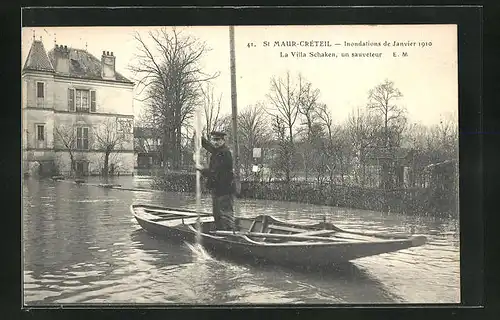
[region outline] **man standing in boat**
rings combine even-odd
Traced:
[[[231,152],[226,145],[225,140],[226,133],[216,131],[211,132],[211,139],[213,143],[202,137],[202,145],[210,154],[209,168],[198,167],[195,169],[201,171],[202,175],[207,178],[207,188],[212,192],[212,207],[216,228],[218,230],[234,230],[234,224],[233,197],[235,190],[234,186],[233,163]]]

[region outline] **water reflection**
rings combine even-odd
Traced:
[[[164,206],[195,208],[194,195],[175,193],[122,191],[48,180],[37,181],[28,179],[23,181],[24,298],[26,304],[95,303],[193,303],[214,304],[237,303],[330,303],[459,302],[459,276],[458,221],[438,219],[384,215],[376,212],[272,201],[238,200],[238,214],[245,216],[270,214],[278,218],[304,222],[316,222],[325,219],[345,228],[363,231],[406,232],[412,231],[429,236],[429,243],[425,246],[358,260],[333,270],[313,271],[259,265],[201,257],[185,246],[152,237],[140,228],[129,212],[129,205],[133,203],[146,203]],[[112,182],[133,187],[133,179]],[[202,203],[209,208],[211,199],[204,197]]]
[[[155,238],[142,231],[138,231],[133,234],[134,239],[142,243],[140,247],[147,252],[156,255],[160,252],[166,252],[163,259],[155,259],[150,261],[160,270],[166,266],[175,265],[179,268],[167,268],[167,274],[175,270],[176,277],[187,280],[175,283],[177,289],[182,288],[182,292],[189,292],[188,296],[196,300],[189,299],[184,303],[202,303],[206,304],[231,303],[274,303],[277,299],[284,303],[316,303],[349,302],[356,301],[360,303],[390,303],[401,299],[393,295],[376,279],[355,265],[351,264],[346,264],[327,270],[305,270],[301,268],[288,268],[251,263],[247,261],[224,260],[217,257],[208,259],[202,254],[190,251],[188,247],[171,244],[167,241]]]

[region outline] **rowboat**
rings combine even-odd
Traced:
[[[198,213],[189,209],[169,208],[138,204],[134,204],[129,208],[140,226],[149,233],[166,238],[171,241],[194,243],[198,235],[204,248],[209,252],[228,257],[252,259],[281,265],[300,266],[325,267],[365,257],[388,253],[413,247],[424,245],[427,239],[423,236],[356,232],[344,230],[328,222],[324,221],[314,224],[301,224],[285,222],[268,215],[261,215],[251,218],[239,217],[235,219],[236,230],[232,231],[215,230],[214,218],[208,213]],[[198,218],[200,227],[198,232],[197,225]]]

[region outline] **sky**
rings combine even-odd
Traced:
[[[339,123],[345,120],[354,108],[367,106],[369,90],[387,79],[391,80],[404,96],[396,103],[406,108],[409,121],[430,125],[438,123],[441,115],[452,114],[456,117],[458,104],[457,25],[407,25],[373,26],[362,25],[358,26],[235,26],[235,41],[237,101],[238,110],[265,100],[270,88],[271,77],[283,77],[288,70],[295,77],[300,74],[320,91],[320,101],[326,104],[332,113],[335,122]],[[42,40],[47,51],[53,48],[55,43],[75,48],[86,49],[100,60],[102,51],[112,51],[116,57],[116,70],[129,79],[137,81],[127,66],[135,64],[138,44],[133,36],[137,32],[143,39],[148,40],[148,32],[163,28],[159,27],[43,27],[22,29],[22,64],[24,64],[34,36]],[[229,28],[225,26],[197,26],[193,27],[176,27],[182,34],[194,36],[212,49],[202,58],[201,64],[206,73],[220,72],[220,76],[213,81],[216,95],[222,94],[222,114],[231,113],[231,96],[229,46]],[[329,41],[332,47],[290,47],[274,46],[275,41],[294,41],[298,44],[313,41]],[[309,57],[310,52],[336,53],[338,57]],[[382,53],[381,57],[352,57],[352,53]],[[134,100],[134,112],[137,117],[142,111],[142,102]],[[375,43],[380,42],[381,46],[347,46],[346,43]],[[302,52],[306,57],[292,57],[291,52]],[[394,46],[395,41],[400,44],[408,44],[411,46]],[[136,87],[136,95],[139,99],[140,88]],[[348,53],[350,57],[341,57],[341,53]],[[264,41],[268,41],[270,45],[265,48]],[[385,40],[392,46],[383,46]],[[403,57],[401,52],[406,52],[407,56]],[[422,48],[421,43],[428,44]]]

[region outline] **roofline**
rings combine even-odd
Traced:
[[[45,46],[44,48],[43,43],[44,42],[40,41],[44,50],[46,56],[47,56],[49,63],[54,71],[54,73],[56,69],[52,63],[52,62],[49,56],[48,57],[48,52],[50,51],[45,50]]]
[[[36,73],[44,73],[49,76],[53,76],[55,75],[55,71],[51,70],[43,70],[27,68],[23,68],[21,74],[22,75],[23,75],[29,72]]]
[[[27,57],[23,66],[23,72],[24,70],[24,69],[33,70],[37,70],[35,69],[31,69],[26,67],[27,63],[28,63],[28,59],[32,51],[33,47],[35,44],[36,43],[40,43],[45,54],[48,60],[49,64],[52,69],[53,70],[43,70],[41,71],[53,72],[55,71],[55,67],[54,69],[53,65],[48,56],[48,52],[46,51],[42,41],[34,39],[30,47]]]
[[[115,74],[119,74],[122,77],[126,79],[122,81],[118,80],[100,79],[102,81],[109,81],[113,82],[126,83],[135,85],[135,83],[131,81],[126,77],[124,76],[119,72],[118,72],[115,67]],[[98,57],[95,56],[91,53],[84,49],[73,47],[68,47],[68,49],[73,50],[82,51],[93,58],[97,61],[99,61]],[[55,48],[56,47],[52,48],[46,52],[49,62],[52,64],[50,57],[50,53],[52,52],[53,53],[55,49]],[[76,77],[61,75],[56,71],[55,70],[56,75],[64,76],[67,77],[71,78],[80,79],[80,78],[81,77]],[[81,79],[85,79],[94,80],[93,78],[81,78]]]
[[[111,83],[120,84],[132,87],[136,86],[135,85],[135,83],[131,81],[124,81],[108,79],[99,79],[84,77],[77,77],[65,75],[56,72],[51,70],[49,70],[25,69],[23,68],[22,72],[21,73],[22,76],[26,74],[31,72],[34,73],[43,73],[47,75],[48,76],[52,76],[55,78],[71,79],[87,81],[93,81],[98,82]]]
[[[135,86],[135,83],[129,80],[130,81],[124,81],[109,79],[98,79],[86,77],[80,77],[70,76],[62,74],[55,72],[54,76],[58,78],[76,79],[80,80],[95,81],[99,82],[116,83],[122,84],[130,86]]]

